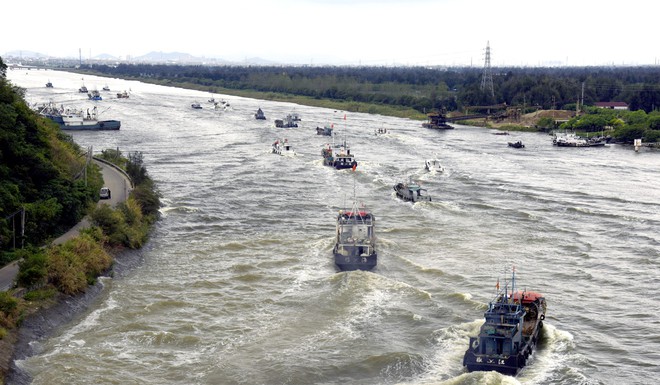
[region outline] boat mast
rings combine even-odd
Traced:
[[[512,296],[513,296],[515,292],[515,266],[513,266],[512,271],[512,292],[511,290]]]

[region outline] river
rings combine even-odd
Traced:
[[[29,103],[49,102],[90,109],[96,103],[103,119],[121,119],[121,131],[69,132],[81,147],[118,148],[124,153],[139,151],[163,198],[162,216],[141,254],[141,264],[123,276],[102,279],[103,291],[91,305],[48,339],[33,343],[38,354],[16,363],[38,384],[558,384],[649,384],[660,378],[660,319],[655,298],[660,282],[660,152],[617,145],[598,148],[557,148],[545,133],[494,134],[495,130],[458,125],[453,131],[424,130],[418,121],[258,100],[62,72],[8,70],[8,79],[25,89]],[[468,373],[461,364],[470,336],[477,334],[498,279],[503,279],[515,265],[518,286],[543,293],[549,303],[540,346],[530,363],[515,378],[491,372]],[[336,212],[350,204],[354,196],[371,209],[377,220],[379,264],[373,272],[337,272],[332,259]],[[359,164],[355,172],[322,166],[320,151],[330,138],[316,135],[315,127],[333,123],[338,140],[346,137]],[[391,186],[411,176],[421,181],[434,201],[414,204],[397,199]],[[271,154],[271,144],[277,139],[287,138],[299,155],[293,158]],[[113,92],[101,92],[105,100],[94,103],[76,91],[84,83],[90,90],[108,85]],[[272,122],[294,112],[303,117],[299,128],[277,129]],[[427,173],[423,160],[436,157],[444,164],[445,173]],[[214,110],[208,98],[228,101],[229,109]],[[507,148],[507,141],[523,140],[525,149]],[[266,122],[253,119],[259,106],[266,112]],[[116,93],[128,90],[129,99],[116,99]],[[380,127],[389,130],[385,135],[373,135]],[[192,102],[200,102],[204,109],[191,109]],[[55,88],[44,87],[49,79]]]

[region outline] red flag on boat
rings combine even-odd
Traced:
[[[344,114],[344,118],[342,119],[346,120],[346,114]]]
[[[352,166],[352,170],[355,171],[357,166],[357,163],[354,162]]]
[[[496,290],[499,290],[500,285],[499,284],[499,277],[496,284]]]

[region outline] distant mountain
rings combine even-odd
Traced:
[[[104,54],[101,54],[94,57],[93,59],[98,60],[119,60],[119,58],[115,56],[108,54]]]
[[[197,62],[201,60],[187,53],[175,52],[168,52],[170,53],[152,51],[152,52],[146,54],[141,56],[133,57],[132,59],[137,61],[158,62]]]
[[[49,57],[50,56],[44,54],[32,51],[26,51],[16,50],[14,51],[10,51],[5,53],[3,56],[10,57],[28,58],[37,59],[44,59]]]
[[[246,58],[243,64],[256,65],[273,65],[280,64],[274,61],[265,59],[258,57],[253,57],[251,58]]]
[[[280,65],[284,63],[258,57],[252,57],[241,60],[227,60],[216,57],[200,57],[194,56],[188,53],[178,52],[171,52],[153,51],[144,55],[126,58],[122,58],[109,54],[103,53],[90,58],[82,57],[83,62],[92,61],[105,62],[118,61],[138,62],[147,63],[193,64],[210,65],[248,65],[263,66]],[[0,56],[7,57],[21,58],[25,60],[50,60],[55,59],[55,57],[32,51],[13,50]],[[78,57],[71,56],[64,59],[78,60]]]

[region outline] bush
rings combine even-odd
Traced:
[[[60,291],[66,294],[74,294],[84,292],[88,284],[94,282],[95,278],[110,267],[112,262],[112,258],[103,248],[98,242],[88,235],[84,234],[76,238],[72,239],[61,245],[49,248],[47,253],[48,267],[48,277],[50,282]]]
[[[0,309],[5,315],[9,315],[13,313],[17,309],[18,305],[18,300],[9,294],[9,293],[5,291],[0,293]]]
[[[24,295],[24,299],[27,301],[40,301],[48,299],[55,297],[57,291],[52,287],[50,288],[40,289],[34,290],[29,292]]]
[[[660,130],[647,130],[644,132],[643,141],[646,142],[652,143],[656,142],[660,142]]]
[[[28,288],[34,288],[47,284],[47,274],[48,276],[46,254],[41,249],[37,249],[22,260],[19,264],[19,272],[17,276],[17,282],[18,286]]]

